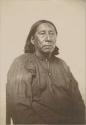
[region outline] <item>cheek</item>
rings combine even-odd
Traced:
[[[44,37],[38,37],[38,41],[41,43],[44,43],[42,42],[46,40],[46,38]]]
[[[53,39],[54,44],[55,42],[55,45],[57,40],[55,36]]]
[[[35,45],[41,47],[42,46],[44,42],[42,41],[45,41],[41,38],[36,37],[35,40]]]
[[[52,40],[51,38],[52,44],[56,44],[56,38],[52,38]]]

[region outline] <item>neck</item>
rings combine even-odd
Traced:
[[[35,55],[39,57],[40,58],[42,58],[46,59],[47,57],[47,59],[51,58],[52,53],[47,53],[36,51],[35,50]]]

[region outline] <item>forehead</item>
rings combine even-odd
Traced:
[[[53,25],[49,23],[43,23],[38,26],[36,31],[37,31],[40,32],[38,31],[50,30],[55,32],[55,29]]]

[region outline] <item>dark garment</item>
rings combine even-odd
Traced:
[[[31,123],[36,124],[56,124],[65,123],[63,124],[70,123],[84,123],[85,117],[85,108],[84,103],[81,96],[80,91],[79,91],[77,82],[74,78],[68,67],[63,60],[60,59],[54,56],[53,55],[50,59],[42,58],[38,57],[33,54],[28,53],[21,56],[16,59],[15,60],[12,65],[8,73],[7,86],[7,114],[7,123],[10,123],[10,118],[12,118],[14,123],[17,124],[27,124]]]

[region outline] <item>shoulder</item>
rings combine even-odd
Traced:
[[[11,79],[15,77],[13,76],[17,77],[21,75],[23,75],[27,73],[27,71],[25,67],[31,60],[33,58],[33,54],[27,53],[21,55],[17,57],[16,57],[11,65],[7,74],[8,79]]]
[[[60,70],[60,71],[67,75],[69,77],[71,73],[70,67],[69,66],[66,62],[65,60],[64,62],[64,60],[60,58],[55,56],[54,58],[56,66],[58,66]]]
[[[13,63],[24,63],[28,60],[31,60],[33,58],[33,54],[29,53],[24,53],[26,54],[23,54],[19,56],[14,59]]]
[[[63,68],[68,72],[69,71],[69,67],[66,62],[65,60],[64,62],[64,60],[60,58],[55,56],[54,59],[54,61],[57,63],[55,64],[61,65],[59,66]]]
[[[29,60],[33,59],[33,54],[27,53],[21,55],[17,57],[16,57],[12,63],[10,68],[14,67],[15,66],[23,66],[28,62],[26,61],[31,61]]]

